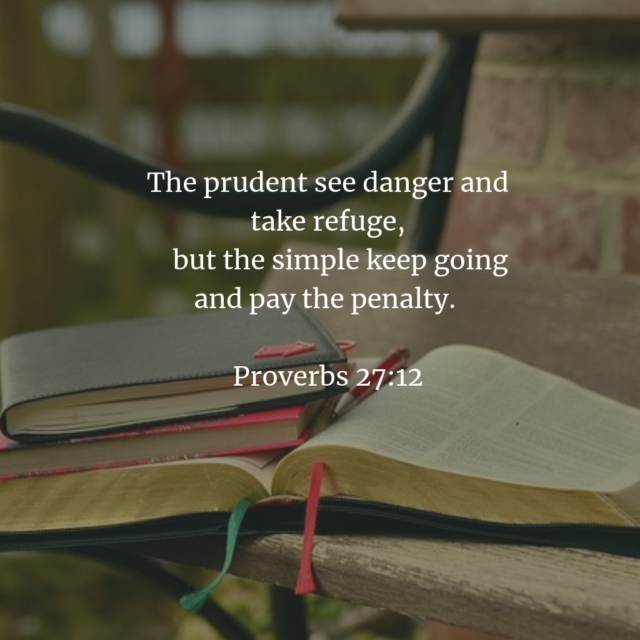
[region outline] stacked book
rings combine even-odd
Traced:
[[[339,383],[345,374],[345,355],[323,328],[301,309],[294,306],[286,316],[277,310],[253,316],[241,309],[163,318],[140,319],[48,330],[15,336],[3,341],[0,355],[3,403],[0,443],[0,479],[206,458],[221,455],[263,454],[255,458],[267,461],[305,441],[315,426],[329,414],[332,399],[347,388]]]

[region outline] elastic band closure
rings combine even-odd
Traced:
[[[215,579],[207,586],[202,589],[183,596],[180,600],[180,605],[185,609],[193,613],[197,613],[209,598],[211,594],[220,583],[227,573],[232,563],[241,524],[245,514],[252,501],[247,498],[244,498],[236,503],[231,513],[228,525],[225,560],[222,569]]]
[[[311,474],[309,490],[306,508],[303,540],[299,572],[295,590],[295,595],[301,595],[314,592],[317,588],[315,577],[313,572],[312,559],[314,540],[324,464],[323,462],[316,462],[313,466]]]

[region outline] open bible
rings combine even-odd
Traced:
[[[421,372],[422,387],[387,386],[279,461],[269,454],[214,458],[47,477],[10,480],[1,484],[0,507],[3,513],[2,533],[151,524],[157,534],[163,524],[199,514],[227,514],[243,496],[263,504],[264,514],[272,504],[291,503],[290,497],[306,498],[312,465],[320,460],[325,463],[321,495],[343,497],[350,505],[367,504],[394,505],[397,513],[416,510],[484,521],[515,524],[566,523],[631,526],[640,524],[640,411],[582,388],[561,378],[484,348],[453,345],[434,350],[412,366]]]

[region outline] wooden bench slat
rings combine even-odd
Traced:
[[[637,638],[640,627],[640,561],[581,550],[526,547],[378,536],[317,536],[314,548],[314,565],[321,593],[338,599],[390,610],[424,619],[436,620],[525,640],[560,638],[567,640],[623,640]],[[295,585],[301,548],[301,535],[278,535],[254,540],[243,540],[239,545],[232,568],[234,575],[291,588]],[[129,546],[130,550],[184,563],[220,569],[224,552],[224,540],[203,537],[174,542],[154,542]]]
[[[506,30],[598,30],[631,31],[640,29],[640,3],[633,0],[428,0],[337,0],[337,21],[352,28],[393,29],[428,29],[458,32],[472,32]]]
[[[588,273],[562,272],[550,269],[524,269],[508,264],[510,271],[505,277],[496,277],[485,271],[454,271],[444,277],[435,277],[432,263],[417,277],[412,276],[406,271],[367,271],[366,253],[359,249],[347,248],[345,253],[359,253],[362,267],[352,272],[335,272],[325,278],[311,271],[272,271],[263,283],[262,292],[296,292],[299,300],[303,291],[315,287],[326,294],[343,293],[347,302],[344,309],[311,310],[336,338],[359,340],[359,356],[378,356],[401,344],[410,348],[414,359],[437,347],[453,343],[466,343],[493,349],[568,378],[590,389],[640,408],[640,365],[635,348],[640,342],[640,277]],[[363,309],[359,315],[352,315],[349,306],[350,293],[413,292],[416,287],[440,293],[450,293],[446,309],[438,316],[431,310],[389,309]],[[310,243],[293,243],[283,246],[281,253],[291,248],[293,254],[336,253],[335,247]]]

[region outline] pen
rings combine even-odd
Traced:
[[[406,366],[409,357],[409,353],[408,349],[399,347],[392,350],[370,373],[366,378],[348,391],[340,400],[336,406],[334,413],[334,417],[339,417],[348,411],[354,406],[367,398],[386,384],[393,374],[400,369]]]

